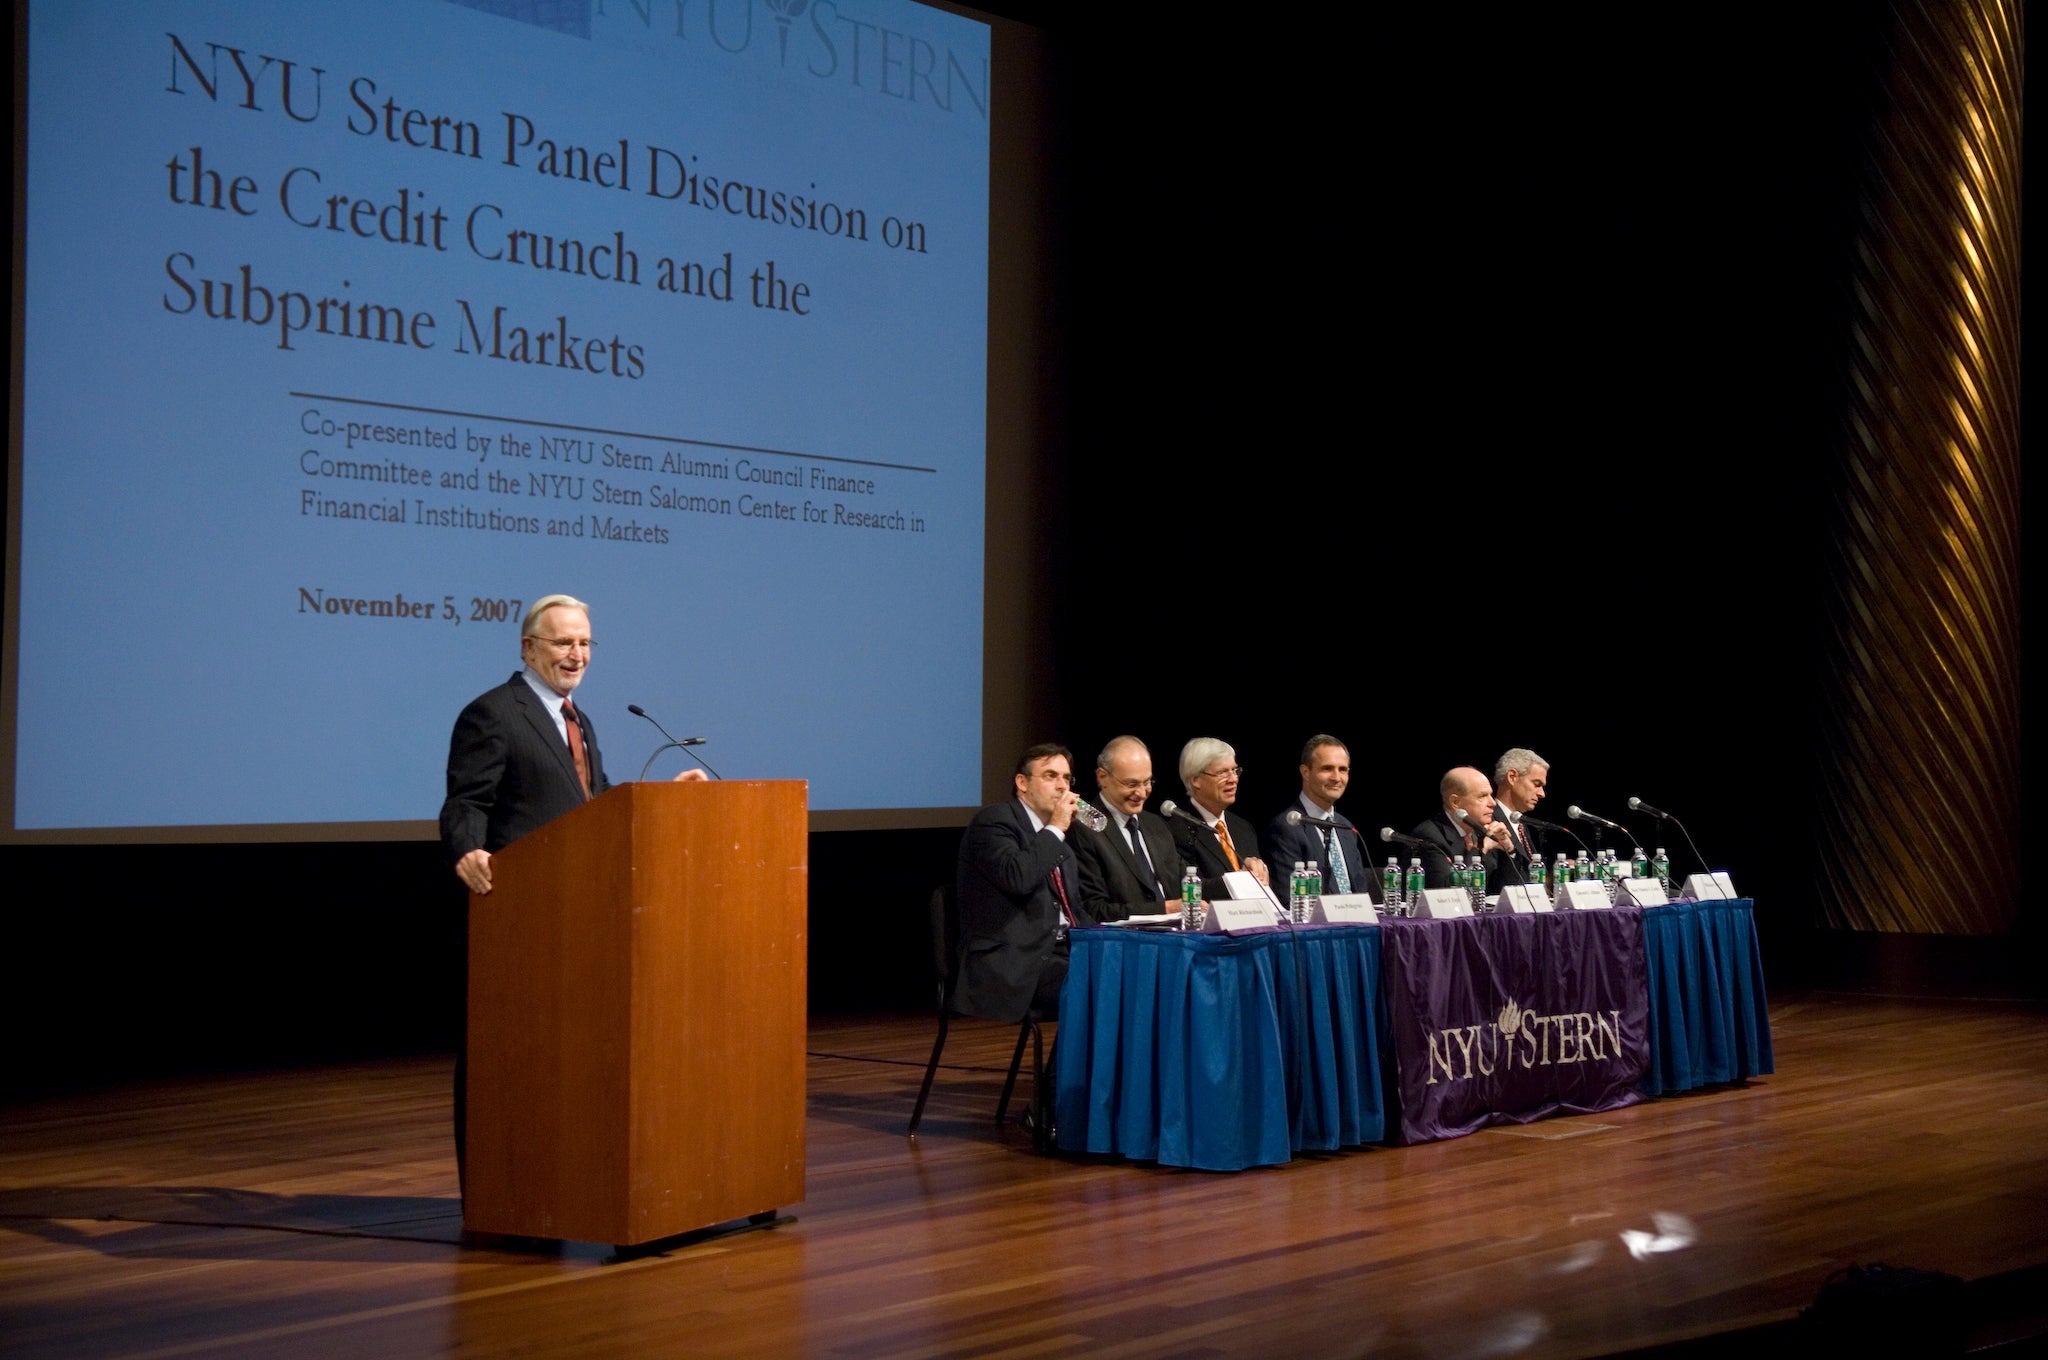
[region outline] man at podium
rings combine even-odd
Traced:
[[[491,857],[497,850],[609,789],[592,721],[576,707],[572,695],[586,674],[593,650],[587,604],[570,596],[552,593],[535,601],[523,617],[521,638],[522,670],[464,707],[452,733],[447,772],[447,796],[440,814],[441,839],[455,873],[474,894],[491,892]],[[692,769],[676,778],[704,780],[704,771]]]

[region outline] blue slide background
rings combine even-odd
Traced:
[[[525,600],[560,589],[592,601],[596,659],[578,698],[599,725],[613,778],[633,777],[658,737],[624,710],[637,701],[675,730],[710,735],[705,753],[726,777],[809,778],[814,810],[959,806],[978,800],[988,232],[988,30],[981,23],[899,2],[676,5],[515,6],[589,25],[588,38],[441,0],[375,0],[346,6],[188,3],[106,8],[39,2],[31,11],[15,825],[20,829],[421,820],[439,807],[448,728],[459,706],[517,668],[516,621],[473,620],[471,600]],[[307,476],[300,467],[318,460],[396,461],[442,473],[560,474],[617,485],[917,516],[924,532],[900,532]],[[182,251],[188,280],[236,280],[245,263],[259,285],[430,312],[432,349],[299,332],[188,313],[165,260]],[[869,240],[796,230],[646,194],[650,144],[678,153],[696,172],[864,209]],[[845,495],[501,456],[505,434],[531,443],[562,435],[644,454],[875,478],[872,496]],[[639,287],[483,260],[464,244],[465,215],[493,203],[512,226],[608,244],[616,230],[639,255]],[[532,328],[642,346],[643,377],[572,372],[469,354],[457,298]],[[340,501],[415,502],[587,524],[605,516],[667,529],[665,545],[304,515],[303,492]],[[294,196],[300,217],[330,193],[446,211],[445,251],[292,224],[278,185],[297,166],[319,172],[318,192]],[[538,174],[534,147],[504,165],[506,111],[531,119],[538,135],[602,151],[627,140],[631,193]],[[248,216],[170,201],[166,162],[198,146],[208,170],[254,180]],[[392,143],[383,135],[383,101],[477,124],[481,160]],[[459,451],[358,444],[307,431],[307,415],[455,432]],[[732,253],[734,301],[664,294],[653,285],[661,256],[715,264]],[[747,274],[766,263],[812,290],[806,317],[751,305]],[[304,596],[431,601],[434,619],[369,618],[304,609]],[[887,247],[882,221],[922,223],[924,252]],[[370,137],[349,88],[367,77],[381,121]],[[219,80],[209,99],[169,34]],[[257,78],[252,110],[228,47]]]

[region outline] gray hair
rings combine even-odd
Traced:
[[[1149,749],[1142,740],[1130,735],[1121,735],[1111,739],[1100,752],[1095,763],[1096,770],[1106,771],[1112,768],[1111,762],[1115,755],[1125,748],[1133,747],[1149,756]]]
[[[1209,765],[1219,758],[1235,759],[1234,747],[1214,737],[1199,737],[1188,741],[1179,756],[1179,773],[1185,789],[1192,797],[1192,779],[1198,775]]]
[[[1494,766],[1493,785],[1497,789],[1504,785],[1510,773],[1525,774],[1534,767],[1548,768],[1549,762],[1532,750],[1525,748],[1512,748],[1501,755]]]
[[[542,597],[531,604],[523,617],[521,638],[540,636],[537,630],[539,620],[544,613],[553,608],[571,608],[589,613],[588,605],[574,597],[564,594],[550,594]]]

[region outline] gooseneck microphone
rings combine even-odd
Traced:
[[[1519,820],[1522,825],[1540,832],[1560,832],[1569,836],[1580,845],[1582,851],[1590,852],[1584,841],[1572,828],[1523,813]]]
[[[1602,827],[1626,834],[1625,829],[1616,823],[1594,814],[1587,812],[1578,805],[1572,805],[1567,810],[1567,814],[1571,819],[1586,821]]]
[[[1383,826],[1378,834],[1384,843],[1397,843],[1417,849],[1429,849],[1431,844],[1421,838],[1397,832],[1391,826]]]
[[[1312,825],[1333,832],[1344,829],[1334,818],[1319,818],[1296,809],[1290,809],[1286,814],[1284,819],[1287,825],[1294,826],[1305,824]]]
[[[649,770],[660,754],[669,749],[683,749],[714,778],[721,778],[709,765],[688,748],[704,744],[707,738],[699,736],[680,739],[675,738],[638,704],[628,704],[627,709],[632,714],[653,724],[666,740],[665,744],[657,747],[643,766],[640,779],[644,781]]]
[[[1631,796],[1627,801],[1630,809],[1663,821],[1668,821],[1679,828],[1695,858],[1700,864],[1702,870],[1709,873],[1713,872],[1711,866],[1700,852],[1689,831],[1681,820],[1674,815],[1645,803],[1639,798]]]

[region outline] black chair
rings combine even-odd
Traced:
[[[950,882],[934,890],[929,903],[932,958],[937,986],[938,1031],[908,1127],[908,1135],[915,1137],[930,1094],[955,1011],[952,1002],[957,981],[959,928],[956,889]],[[1037,1152],[1048,1153],[1052,1150],[1051,1105],[1044,1059],[1042,1032],[1038,1020],[1028,1013],[1019,1025],[1018,1037],[995,1116],[998,1126],[1006,1119],[1027,1041],[1032,1047],[1034,1077],[1032,1123],[1033,1147]]]

